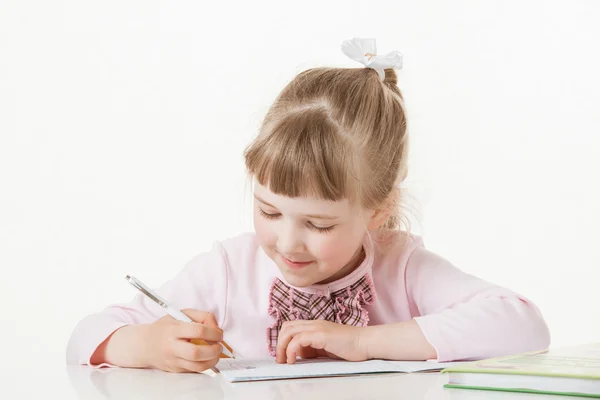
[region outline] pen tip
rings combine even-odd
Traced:
[[[128,281],[130,279],[130,275],[126,275],[125,279],[126,278]]]

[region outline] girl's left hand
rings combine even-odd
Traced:
[[[340,324],[322,320],[297,320],[284,322],[279,334],[276,351],[276,362],[292,364],[296,362],[296,357],[307,358],[324,357],[344,359],[350,361],[362,361],[367,360],[367,352],[362,337],[366,328]]]

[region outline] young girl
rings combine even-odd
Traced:
[[[330,357],[356,361],[377,358],[397,360],[468,360],[548,348],[549,331],[537,307],[524,297],[462,272],[424,247],[421,239],[400,229],[398,207],[402,193],[398,186],[406,176],[407,152],[406,118],[395,72],[401,65],[401,55],[396,52],[377,57],[373,40],[354,39],[342,45],[343,52],[368,67],[359,69],[319,68],[300,73],[280,94],[266,115],[259,134],[245,152],[246,167],[253,180],[255,233],[238,236],[215,244],[211,252],[194,257],[176,277],[156,290],[158,294],[186,313],[195,323],[178,322],[141,294],[128,303],[110,306],[101,312],[87,316],[74,329],[67,348],[67,361],[76,364],[149,368],[181,372],[206,370],[218,363],[223,339],[240,358],[274,357],[278,363],[294,363],[297,357]],[[189,341],[199,339],[218,344],[196,345]]]

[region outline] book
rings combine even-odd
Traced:
[[[267,380],[304,378],[325,377],[383,373],[400,373],[431,372],[440,371],[451,366],[459,364],[454,362],[446,363],[439,363],[428,361],[396,361],[374,360],[355,362],[322,358],[312,359],[300,359],[294,364],[277,364],[274,359],[264,359],[252,360],[223,358],[218,363],[216,368],[222,376],[230,382],[258,381]]]
[[[442,373],[448,374],[448,382],[445,387],[456,388],[507,391],[563,395],[600,398],[600,343],[592,343],[573,346],[556,348],[470,362],[444,369]]]

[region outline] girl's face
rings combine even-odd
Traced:
[[[254,193],[254,226],[260,245],[266,253],[278,266],[287,282],[296,287],[304,287],[317,283],[327,283],[346,276],[362,262],[362,244],[370,223],[374,217],[375,212],[355,206],[351,206],[347,200],[334,202],[307,197],[291,198],[276,194],[256,182]]]

